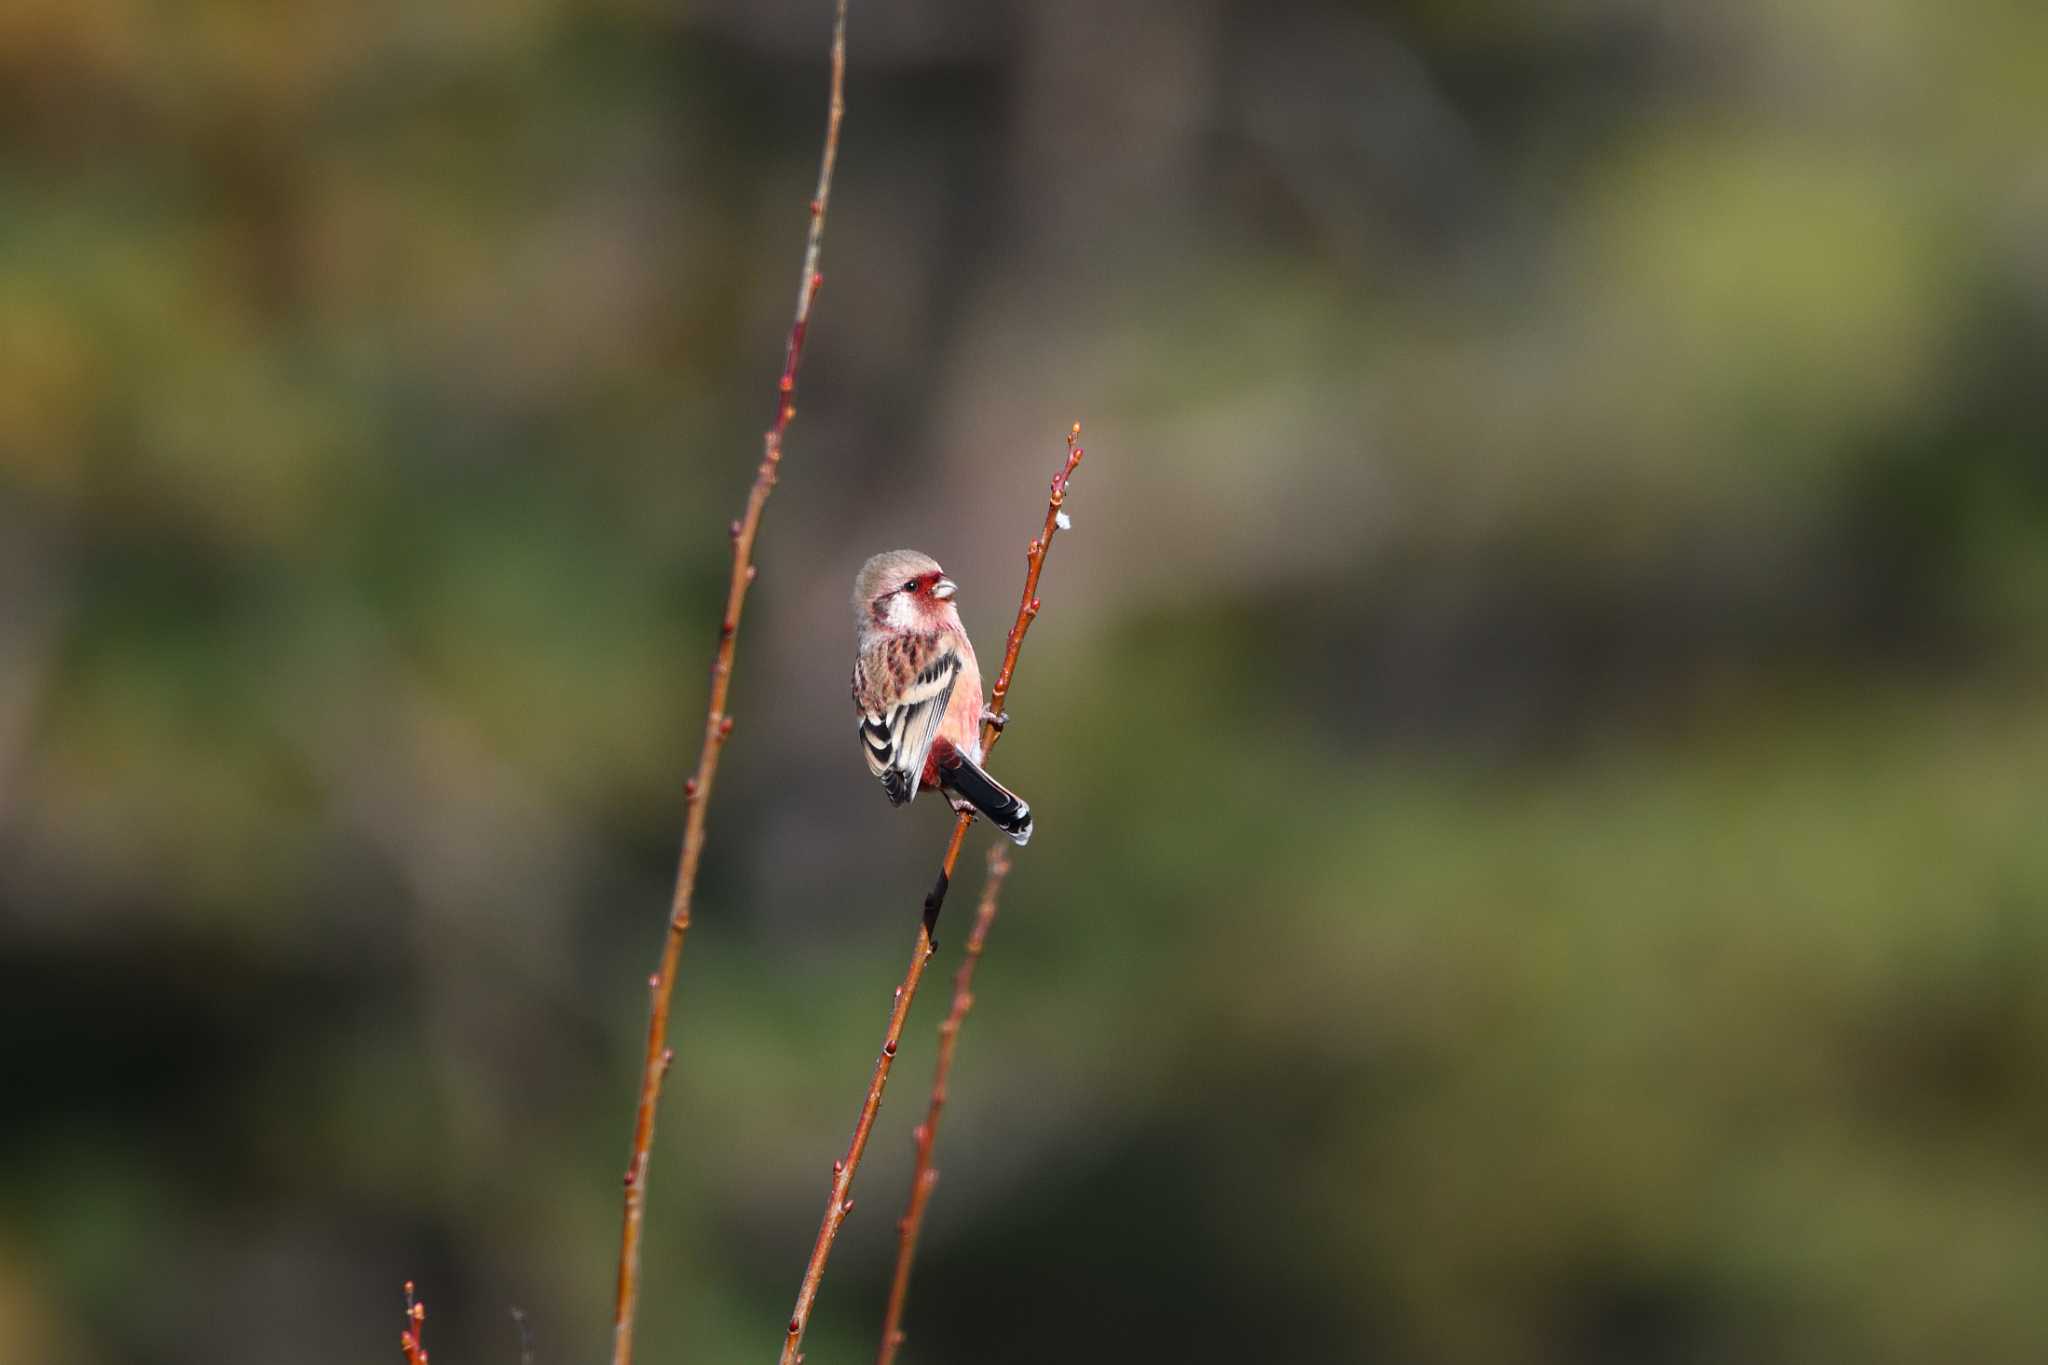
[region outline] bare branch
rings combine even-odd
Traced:
[[[830,1196],[785,1335],[780,1365],[795,1365],[825,1266],[841,1225],[852,1209],[851,1188],[873,1126],[911,1004],[935,945],[933,934],[968,827],[975,817],[971,810],[959,813],[933,889],[927,896],[915,947],[902,983],[897,987],[880,1052],[846,1156],[834,1164]],[[1078,444],[1080,426],[1076,422],[1066,437],[1068,450],[1065,466],[1053,477],[1043,530],[1027,549],[1027,574],[1017,616],[1008,637],[1004,660],[989,702],[990,717],[1002,715],[1022,643],[1040,608],[1037,587],[1047,551],[1060,526],[1068,481],[1085,453]],[[984,719],[982,734],[984,755],[993,749],[1004,730],[992,719]]]
[[[649,980],[650,1002],[648,1031],[632,1147],[624,1179],[625,1192],[614,1321],[613,1365],[630,1365],[639,1286],[639,1268],[646,1185],[656,1112],[662,1084],[674,1057],[667,1040],[670,1003],[684,939],[690,924],[695,882],[705,842],[705,815],[723,747],[734,726],[727,705],[736,638],[747,591],[754,579],[753,548],[766,501],[777,480],[783,438],[795,413],[794,393],[813,302],[823,279],[818,267],[842,116],[847,0],[837,0],[832,41],[829,106],[816,190],[810,204],[810,219],[793,321],[789,331],[772,424],[763,437],[763,454],[741,519],[731,524],[732,570],[712,671],[704,734],[695,774],[685,785],[685,833],[659,967]]]
[[[926,1119],[915,1131],[916,1158],[908,1204],[898,1227],[899,1245],[878,1357],[878,1365],[891,1365],[904,1338],[901,1326],[910,1273],[924,1213],[939,1176],[932,1160],[942,1109],[947,1097],[949,1076],[962,1024],[973,1003],[972,980],[996,912],[1001,889],[1010,866],[1005,845],[997,842],[990,847],[987,876],[976,915],[955,980],[955,990],[949,1013],[939,1030],[939,1046]]]

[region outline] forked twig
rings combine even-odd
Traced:
[[[914,1132],[916,1155],[911,1190],[904,1214],[898,1225],[899,1245],[878,1356],[878,1365],[891,1365],[905,1337],[901,1327],[911,1269],[924,1212],[938,1180],[933,1155],[942,1109],[948,1095],[948,1082],[960,1028],[973,1003],[972,980],[995,915],[1002,886],[1010,866],[1005,846],[999,843],[990,845],[987,875],[976,917],[955,977],[955,990],[948,1016],[939,1028],[939,1045],[926,1119]]]
[[[639,1285],[639,1267],[646,1184],[657,1107],[663,1082],[674,1056],[667,1043],[670,1003],[684,939],[690,924],[694,887],[705,842],[705,816],[722,749],[734,726],[726,709],[737,632],[747,591],[756,576],[751,554],[765,503],[777,480],[783,438],[794,415],[794,393],[813,302],[822,280],[818,267],[843,109],[847,2],[837,1],[832,41],[829,106],[816,190],[810,204],[810,218],[794,315],[777,389],[775,415],[763,438],[763,454],[741,519],[731,523],[732,559],[731,576],[712,670],[704,734],[695,774],[685,783],[686,825],[659,969],[649,978],[650,1006],[646,1048],[631,1151],[624,1179],[625,1192],[614,1321],[613,1365],[630,1365]]]
[[[901,984],[897,987],[880,1052],[846,1156],[834,1163],[831,1193],[784,1338],[780,1365],[794,1365],[832,1246],[841,1225],[852,1209],[851,1187],[874,1124],[912,1000],[934,947],[933,933],[966,833],[975,816],[971,809],[958,815],[934,887],[927,896],[914,950]],[[1027,575],[1017,615],[1007,639],[1004,661],[989,699],[990,717],[1003,715],[1021,644],[1040,607],[1036,589],[1051,540],[1066,522],[1062,509],[1069,479],[1085,453],[1078,444],[1080,426],[1076,422],[1068,434],[1066,465],[1053,478],[1043,530],[1027,549]],[[982,734],[984,756],[992,750],[1004,731],[993,719],[984,719]]]

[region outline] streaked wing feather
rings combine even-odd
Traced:
[[[872,774],[882,781],[893,803],[902,804],[914,798],[930,749],[942,722],[961,667],[957,653],[935,641],[897,640],[856,664],[855,689],[861,712],[859,729],[864,757]]]

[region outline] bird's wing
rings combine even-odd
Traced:
[[[950,642],[938,636],[894,636],[861,653],[855,664],[854,689],[863,753],[872,774],[881,780],[893,803],[901,805],[914,798],[931,746],[940,726],[961,667],[960,658]]]

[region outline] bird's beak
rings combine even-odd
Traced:
[[[942,577],[933,585],[932,592],[933,597],[942,601],[951,599],[957,591],[957,586],[951,579]]]

